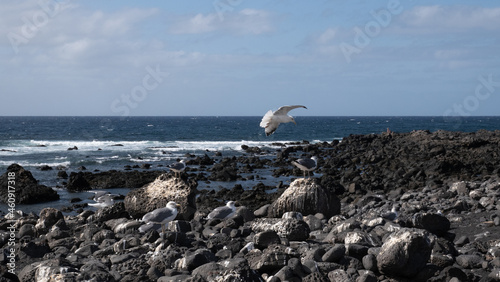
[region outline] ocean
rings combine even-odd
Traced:
[[[351,134],[365,134],[385,132],[388,128],[394,132],[409,132],[413,130],[444,130],[472,132],[480,129],[495,130],[500,129],[500,117],[327,117],[295,116],[296,124],[290,123],[281,125],[273,135],[265,136],[264,130],[259,127],[261,117],[223,117],[0,117],[0,173],[4,173],[10,164],[17,163],[29,170],[40,183],[56,189],[62,198],[58,203],[52,203],[56,206],[66,204],[71,197],[88,198],[91,194],[78,194],[68,193],[62,186],[63,179],[56,178],[58,169],[64,169],[69,174],[84,167],[89,171],[124,170],[126,166],[150,164],[152,169],[165,169],[165,166],[188,154],[199,156],[206,154],[212,158],[217,151],[224,156],[237,156],[245,154],[241,145],[256,146],[272,149],[279,148],[274,144],[307,140],[311,143],[338,140]],[[233,187],[235,183],[218,183],[199,188]],[[41,170],[41,166],[50,166],[54,170]],[[126,188],[119,192],[126,193]],[[2,211],[6,206],[0,205]]]

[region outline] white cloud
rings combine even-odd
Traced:
[[[334,39],[337,34],[337,29],[335,28],[329,28],[321,34],[318,38],[318,43],[321,44],[326,44],[330,43],[330,41]]]
[[[434,6],[417,6],[403,13],[400,17],[400,23],[404,24],[408,32],[415,29],[429,33],[454,32],[461,31],[466,32],[472,29],[483,29],[489,31],[497,30],[500,25],[500,8],[470,7],[472,6],[442,6],[436,5]]]
[[[232,33],[233,34],[252,34],[257,35],[270,32],[274,30],[272,23],[272,17],[270,13],[264,10],[248,9],[243,9],[243,10],[226,14],[222,20],[216,13],[202,14],[197,14],[194,16],[180,18],[174,23],[170,29],[170,32],[177,34],[199,34],[219,31]]]

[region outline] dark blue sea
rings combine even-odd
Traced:
[[[213,156],[218,151],[224,156],[240,155],[244,154],[241,145],[277,148],[272,144],[306,140],[313,143],[318,142],[338,140],[351,134],[365,134],[386,132],[387,128],[395,132],[409,132],[415,130],[427,130],[476,131],[480,129],[495,130],[500,129],[500,117],[323,117],[295,116],[296,124],[290,123],[281,125],[273,135],[266,137],[263,129],[259,127],[261,117],[225,117],[28,117],[0,117],[0,173],[4,173],[9,164],[17,163],[29,170],[40,183],[56,189],[64,201],[76,195],[69,195],[62,186],[62,180],[56,177],[58,169],[64,169],[69,173],[85,167],[87,171],[123,170],[127,166],[150,164],[153,169],[165,169],[164,166],[188,154]],[[43,171],[39,169],[43,166],[51,166],[53,170]],[[76,146],[77,150],[67,150]],[[232,187],[234,183],[226,184]]]

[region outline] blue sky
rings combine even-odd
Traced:
[[[104,115],[108,116],[141,115],[263,115],[267,110],[290,104],[305,104],[309,109],[294,114],[335,116],[364,115],[500,115],[500,3],[494,1],[423,1],[411,0],[361,1],[270,1],[226,0],[204,1],[131,1],[28,0],[4,2],[0,10],[0,115]]]

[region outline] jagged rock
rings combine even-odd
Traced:
[[[39,185],[37,180],[32,175],[30,171],[26,170],[21,166],[17,164],[13,164],[8,167],[6,172],[0,176],[0,194],[0,202],[8,203],[9,199],[9,192],[15,197],[11,197],[15,202],[15,204],[31,204],[58,200],[59,196],[56,191],[51,188],[44,185]]]
[[[335,215],[340,213],[340,201],[337,196],[329,192],[317,183],[317,181],[311,178],[308,179],[300,178],[291,183],[284,193],[274,202],[268,210],[268,215],[271,217],[281,217],[284,213],[294,211],[306,215],[321,213],[328,217]]]
[[[382,246],[376,258],[377,262],[377,266],[380,272],[390,276],[396,276],[411,277],[417,274],[426,264],[430,257],[433,245],[432,239],[426,231],[419,229],[414,229],[404,228],[391,234]]]
[[[162,174],[154,180],[154,181],[143,187],[129,192],[124,201],[126,211],[134,218],[140,218],[145,214],[156,209],[165,207],[169,201],[173,201],[179,204],[177,219],[190,220],[193,216],[196,210],[195,199],[195,194],[197,185],[196,181],[185,182],[185,181],[167,174]]]
[[[48,232],[50,228],[60,220],[64,220],[62,213],[58,210],[54,208],[44,208],[40,213],[39,218],[35,226],[38,232],[42,234],[44,234]]]
[[[285,247],[280,245],[274,245],[264,250],[265,251],[254,250],[245,255],[246,260],[247,259],[251,269],[258,270],[262,272],[277,270],[287,265],[289,259],[289,255],[285,252]]]
[[[305,240],[309,238],[310,229],[308,225],[304,221],[290,218],[285,219],[267,218],[261,218],[253,220],[251,227],[254,232],[261,232],[269,230],[275,231],[280,237],[287,238],[288,240],[299,241]]]

